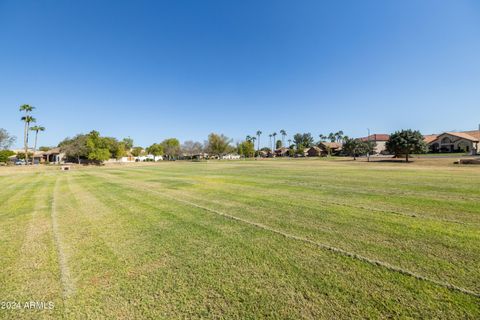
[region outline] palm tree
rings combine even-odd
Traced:
[[[258,144],[257,151],[261,150],[260,149],[260,137],[262,133],[262,131],[258,130],[256,133],[256,134],[258,138]]]
[[[322,134],[320,134],[319,137],[321,141],[322,142],[326,141],[324,140],[327,139],[327,136],[326,136]]]
[[[290,139],[288,139],[289,144],[288,147],[289,148],[290,148],[292,140]]]
[[[328,138],[331,142],[335,142],[336,138],[336,135],[333,133],[329,133]]]
[[[36,125],[30,128],[30,130],[35,132],[35,140],[33,152],[35,154],[37,146],[38,132],[41,131],[41,132],[45,131],[45,127]]]
[[[338,131],[336,134],[335,132],[336,140],[337,142],[341,142],[339,141],[343,140],[343,134],[344,134],[342,130]]]
[[[23,104],[25,105],[20,106],[19,111],[21,112],[25,112],[25,116],[22,116],[21,120],[25,122],[24,133],[24,142],[25,158],[27,165],[28,163],[28,135],[30,123],[32,123],[36,122],[36,119],[31,116],[30,113],[31,112],[35,109],[34,107],[27,104]]]
[[[273,141],[272,150],[275,150],[276,148],[276,137],[277,133],[275,131],[272,135],[273,137]]]
[[[272,136],[274,135],[270,134],[269,133],[270,143],[270,147],[272,147]]]
[[[250,135],[247,135],[246,137],[246,141],[250,142],[252,138]]]
[[[285,140],[284,142],[285,137],[287,134],[285,130],[283,128],[281,131],[280,129],[280,133],[282,136],[282,146],[285,146]]]

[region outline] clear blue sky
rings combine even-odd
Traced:
[[[237,140],[260,129],[266,134],[285,128],[288,133],[309,132],[315,135],[341,130],[350,136],[363,136],[369,127],[372,132],[387,133],[403,128],[419,129],[425,133],[453,130],[476,129],[480,120],[480,2],[463,0],[332,1],[233,0],[109,1],[0,1],[0,126],[15,134],[21,143],[22,128],[18,106],[27,103],[37,107],[35,115],[48,130],[41,136],[40,145],[55,145],[65,137],[96,129],[103,134],[120,138],[130,136],[142,147],[169,137],[202,141],[214,130]]]

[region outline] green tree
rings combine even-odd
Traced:
[[[10,135],[5,129],[1,128],[0,129],[0,150],[4,150],[9,148],[12,146],[16,139],[16,137]]]
[[[128,137],[129,138],[124,138],[122,141],[123,145],[124,143],[125,150],[130,151],[133,147],[134,142],[132,138]]]
[[[132,156],[136,157],[140,156],[141,152],[142,154],[143,148],[138,146],[137,147],[133,147],[132,151],[131,152]]]
[[[163,156],[164,154],[164,149],[163,145],[156,143],[155,143],[150,146],[146,148],[147,155],[148,154],[155,156],[153,157]]]
[[[237,149],[238,154],[247,157],[253,157],[255,154],[255,150],[254,143],[251,141],[246,140],[238,144]]]
[[[9,159],[9,157],[15,155],[15,153],[13,151],[9,150],[0,150],[0,163],[6,163]]]
[[[405,155],[406,162],[409,162],[409,154],[416,153],[424,153],[428,150],[426,144],[423,139],[423,135],[418,131],[409,129],[405,130],[397,131],[391,135],[386,143],[386,150],[393,154],[397,157],[403,155]]]
[[[30,113],[36,108],[27,104],[23,104],[25,105],[20,106],[19,111],[25,113],[25,115],[21,117],[21,120],[24,121],[24,152],[26,155],[26,162],[28,165],[28,148],[29,128],[31,123],[35,123],[36,119],[31,116]]]
[[[178,139],[174,138],[168,138],[170,139],[166,139],[160,144],[162,145],[164,149],[164,153],[169,159],[173,159],[178,157],[180,153],[180,143]]]
[[[22,160],[26,160],[28,156],[28,158],[30,158],[34,155],[32,154],[34,153],[30,152],[26,155],[24,152],[19,152],[16,154],[16,158]]]
[[[312,147],[314,143],[314,139],[310,133],[306,133],[300,134],[302,133],[298,133],[294,135],[294,142],[297,148],[297,149],[301,147],[306,148]]]
[[[275,143],[277,134],[275,131],[273,134],[272,132],[273,141],[272,139],[273,144],[272,145],[272,149],[275,149]]]
[[[33,152],[35,154],[37,146],[38,136],[38,134],[41,130],[41,132],[45,131],[45,127],[36,125],[36,126],[31,127],[30,130],[35,132],[35,138]]]
[[[87,158],[92,161],[96,163],[101,163],[111,158],[112,155],[109,148],[109,140],[101,137],[99,132],[95,131],[92,131],[87,135],[86,144],[88,152]]]
[[[360,139],[351,139],[347,137],[344,138],[344,143],[342,149],[343,152],[348,155],[353,157],[355,161],[357,157],[360,156],[366,155],[367,153],[371,152],[373,148],[373,144],[365,141],[363,141]]]
[[[208,137],[208,140],[206,144],[207,149],[206,147],[208,153],[219,156],[228,153],[232,148],[230,144],[232,140],[224,135],[222,134],[211,133]]]
[[[88,157],[87,136],[82,134],[80,134],[71,139],[69,138],[64,139],[59,145],[61,152],[65,153],[66,158],[71,160],[75,159],[79,165],[81,163],[81,159],[87,159]]]
[[[276,143],[276,149],[278,149],[282,147],[283,145],[282,140],[277,140]]]

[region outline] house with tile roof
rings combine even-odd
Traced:
[[[374,150],[376,154],[381,154],[386,152],[386,143],[389,139],[389,135],[387,134],[372,134],[366,137],[360,138],[363,141],[368,141],[375,142],[375,146]]]
[[[474,154],[480,153],[480,130],[471,130],[473,131],[451,132],[445,132],[437,135],[433,134],[424,136],[424,140],[427,144],[430,152],[466,152]]]

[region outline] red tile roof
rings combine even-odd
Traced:
[[[434,134],[430,134],[432,135],[424,135],[423,138],[425,139],[423,139],[426,144],[427,142],[427,144],[432,142],[437,139],[438,135]]]
[[[367,137],[359,138],[363,141],[388,141],[389,139],[389,135],[387,134],[373,134]]]

